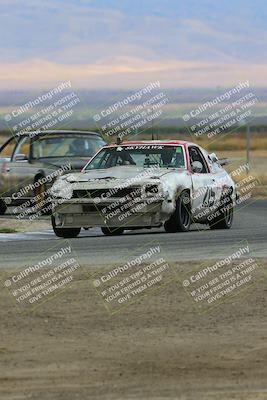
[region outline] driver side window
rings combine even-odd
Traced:
[[[195,147],[193,146],[189,148],[189,153],[191,169],[192,167],[193,162],[197,161],[201,163],[202,167],[202,169],[201,173],[208,173],[209,171],[206,162],[202,153],[198,147]]]
[[[14,136],[13,138],[9,140],[1,147],[1,151],[0,156],[3,157],[11,158],[12,155],[16,146],[17,146],[17,140]]]

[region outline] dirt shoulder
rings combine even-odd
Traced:
[[[45,400],[102,399],[157,399],[254,400],[267,398],[267,321],[266,280],[259,281],[257,285],[204,314],[198,312],[180,283],[174,281],[162,289],[144,297],[115,315],[109,314],[87,275],[83,272],[77,272],[76,280],[63,293],[43,304],[28,315],[21,315],[16,308],[7,290],[1,290],[0,297],[1,306],[0,381],[0,398],[4,400],[27,399]],[[194,264],[185,263],[173,265],[180,273],[192,268]],[[5,280],[6,272],[1,270],[0,278]],[[260,263],[267,267],[267,261]]]
[[[3,229],[8,228],[15,231],[16,232],[33,232],[35,231],[51,229],[51,222],[49,217],[44,218],[35,220],[34,221],[30,221],[26,219],[22,220],[23,219],[20,220],[16,218],[10,218],[8,215],[4,217],[1,217],[0,222],[0,230]]]

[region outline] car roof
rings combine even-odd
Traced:
[[[183,145],[181,146],[190,145],[197,145],[193,143],[188,141],[180,140],[152,140],[144,141],[146,140],[142,141],[126,141],[119,144],[110,144],[109,146],[118,146],[141,145],[156,145],[154,144],[163,145]]]
[[[38,136],[39,135],[54,134],[52,133],[59,134],[86,134],[94,136],[101,137],[102,138],[101,134],[98,132],[87,131],[69,130],[47,130],[43,131],[33,131],[25,132],[21,134],[19,133],[14,136],[19,137],[28,136],[29,134],[33,135],[34,133],[34,137]]]

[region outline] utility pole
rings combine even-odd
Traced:
[[[247,175],[249,174],[250,166],[250,156],[251,140],[251,134],[250,127],[249,123],[247,123],[246,128],[246,144],[247,164],[248,166],[247,171]]]

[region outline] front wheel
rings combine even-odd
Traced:
[[[4,215],[7,209],[7,207],[5,203],[1,198],[0,201],[0,215]]]
[[[218,214],[214,219],[209,222],[210,228],[210,229],[214,230],[215,229],[230,229],[232,225],[233,221],[233,202],[232,198],[233,190],[232,188],[229,188],[225,194],[221,197],[220,205],[217,210]]]
[[[172,215],[169,220],[164,223],[164,228],[167,233],[181,232],[185,232],[189,231],[191,222],[190,203],[190,197],[189,193],[185,192],[180,195],[176,202],[176,207],[175,211]]]
[[[233,206],[232,202],[228,204],[223,208],[219,210],[219,215],[216,220],[211,221],[209,225],[211,230],[220,229],[230,229],[232,225],[233,221]]]
[[[63,238],[74,238],[78,236],[81,230],[81,228],[58,228],[55,223],[55,219],[53,215],[51,218],[53,230],[56,236]]]
[[[115,228],[101,227],[101,230],[104,235],[111,236],[117,236],[123,234],[124,230],[123,228]]]

